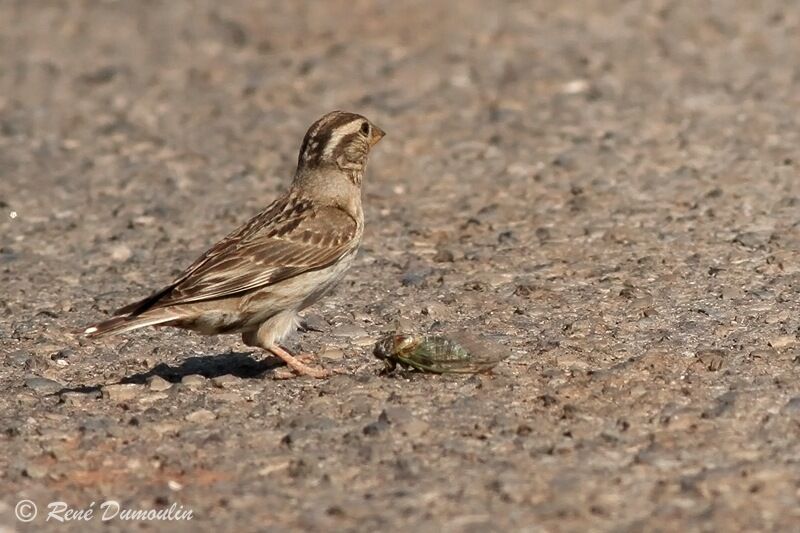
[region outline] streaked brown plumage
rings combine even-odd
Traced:
[[[384,132],[358,114],[335,111],[325,115],[310,127],[303,140],[293,183],[285,195],[208,250],[170,284],[142,300],[123,307],[114,313],[115,317],[85,329],[90,338],[116,334],[151,325],[170,326],[192,330],[205,334],[241,333],[245,344],[265,348],[283,359],[296,372],[322,377],[329,373],[306,366],[277,344],[295,328],[297,312],[314,303],[338,281],[353,261],[363,235],[363,216],[360,187],[370,149],[384,136]]]

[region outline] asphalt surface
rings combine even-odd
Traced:
[[[408,2],[6,1],[0,8],[0,531],[113,531],[330,531],[793,531],[800,523],[800,133],[799,4],[789,1],[671,1]],[[290,184],[302,134],[319,115],[336,108],[362,113],[388,133],[370,158],[363,194],[367,224],[363,247],[354,267],[334,293],[306,313],[307,327],[290,345],[319,355],[319,365],[344,372],[328,380],[278,379],[279,361],[245,347],[235,335],[207,338],[180,331],[150,329],[99,342],[82,339],[74,332],[168,281],[218,239],[261,209]],[[377,337],[397,328],[440,333],[467,329],[513,354],[490,374],[443,377],[405,371],[384,377],[370,351]],[[192,521],[102,519],[99,507],[112,499],[125,509],[192,511]],[[45,521],[49,502],[96,513],[88,521]],[[38,517],[24,524],[13,512],[23,498],[38,506]]]

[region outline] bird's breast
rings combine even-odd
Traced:
[[[284,280],[254,292],[243,298],[241,302],[241,308],[244,313],[261,315],[279,312],[285,310],[292,309],[299,311],[313,304],[328,292],[341,279],[352,264],[357,252],[357,248],[343,256],[330,266],[306,272]]]

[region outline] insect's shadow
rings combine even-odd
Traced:
[[[244,379],[252,379],[261,378],[265,372],[275,369],[284,364],[278,359],[269,357],[264,359],[257,359],[252,356],[253,352],[231,352],[222,354],[189,357],[176,366],[172,366],[165,363],[159,363],[150,370],[129,375],[115,382],[92,385],[81,385],[62,389],[53,395],[58,395],[69,392],[74,392],[90,394],[99,392],[103,386],[111,384],[145,384],[150,377],[158,376],[172,383],[179,383],[185,376],[198,374],[210,379],[216,377],[229,374]]]

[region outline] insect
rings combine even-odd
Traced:
[[[408,368],[413,368],[424,372],[439,373],[477,373],[487,371],[511,354],[498,345],[488,345],[479,341],[467,333],[462,333],[447,337],[427,335],[392,333],[382,338],[376,343],[373,353],[377,358],[386,361],[386,373],[396,370],[397,365]]]

